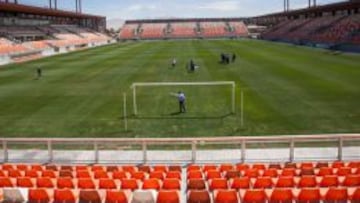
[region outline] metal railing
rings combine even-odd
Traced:
[[[130,149],[138,152],[142,152],[142,156],[141,163],[149,163],[148,153],[152,151],[149,147],[164,145],[172,147],[175,146],[187,146],[189,149],[178,149],[178,151],[189,151],[189,156],[187,160],[171,160],[180,162],[193,163],[202,161],[198,156],[205,146],[210,145],[216,145],[216,147],[207,150],[215,151],[227,149],[229,145],[235,146],[234,150],[238,150],[240,155],[233,161],[244,162],[249,161],[247,154],[253,149],[270,150],[270,148],[275,148],[282,149],[286,156],[286,160],[281,160],[292,162],[298,160],[295,151],[299,148],[312,148],[319,149],[328,147],[332,150],[335,150],[337,155],[334,159],[340,160],[344,160],[344,149],[350,145],[357,150],[360,149],[360,134],[320,134],[322,135],[272,136],[236,137],[224,137],[170,138],[0,138],[2,144],[3,162],[10,162],[15,160],[9,158],[9,153],[14,151],[26,154],[26,150],[28,146],[44,146],[43,151],[47,152],[47,159],[42,161],[49,163],[56,162],[54,158],[54,146],[61,146],[60,149],[73,150],[80,150],[79,146],[88,146],[88,148],[83,150],[89,153],[92,157],[90,162],[95,163],[100,163],[103,158],[99,155],[102,150],[99,146],[119,145],[136,147]],[[347,159],[360,159],[360,151]],[[322,158],[314,156],[310,158],[316,160]],[[176,154],[177,150],[168,150]],[[158,147],[157,150],[167,151]],[[132,161],[130,156],[126,161]],[[77,161],[70,159],[66,161]],[[343,143],[347,143],[346,147]]]

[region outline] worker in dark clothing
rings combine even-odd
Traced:
[[[42,70],[39,66],[36,70],[37,75],[37,79],[40,79],[42,76]]]

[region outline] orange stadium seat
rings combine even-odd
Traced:
[[[300,203],[319,203],[321,201],[321,197],[320,190],[317,188],[304,188],[302,189],[301,189],[299,194],[297,198],[297,202]]]
[[[102,200],[100,195],[98,191],[96,190],[80,190],[79,197],[79,202],[82,203],[102,203]]]
[[[55,186],[54,182],[49,178],[47,177],[41,177],[36,179],[36,184],[38,188],[54,188]]]
[[[17,164],[16,167],[17,170],[24,171],[28,169],[28,165],[22,164]]]
[[[61,189],[67,188],[71,189],[75,187],[75,185],[72,178],[66,177],[61,177],[57,179],[57,187]]]
[[[333,203],[334,202],[338,202],[338,203],[342,202],[346,203],[348,199],[348,192],[346,188],[329,188],[329,189],[326,194],[324,198],[324,202],[329,202]]]
[[[125,165],[121,167],[123,171],[129,172],[130,173],[138,171],[136,170],[138,169],[134,166],[130,165]]]
[[[237,170],[229,170],[225,172],[225,176],[227,179],[236,178],[241,176],[241,172]]]
[[[72,171],[68,170],[60,170],[59,173],[59,177],[68,177],[73,178],[74,176]]]
[[[319,176],[332,175],[333,175],[333,169],[328,167],[324,167],[320,168],[317,175]]]
[[[162,190],[158,192],[156,203],[180,203],[180,196],[178,191],[172,190]]]
[[[91,167],[91,171],[95,172],[96,171],[105,171],[103,166],[99,165],[95,165]]]
[[[350,201],[351,199],[351,203],[359,203],[360,201],[360,189],[358,186],[352,195],[351,193]]]
[[[328,162],[317,162],[315,166],[315,168],[316,168],[320,169],[325,167],[326,168],[330,167],[329,166]]]
[[[138,183],[136,179],[130,178],[132,179],[122,179],[121,182],[121,189],[126,190],[124,189],[134,190],[139,189],[139,187]]]
[[[13,187],[14,185],[10,178],[6,177],[0,177],[0,188],[9,187]]]
[[[278,177],[278,170],[274,168],[270,168],[266,170],[265,170],[263,174],[263,176],[274,177]]]
[[[137,171],[139,172],[135,172],[131,173],[131,178],[134,178],[138,180],[144,180],[146,177],[146,173],[142,171]]]
[[[349,167],[342,167],[338,169],[336,173],[338,176],[344,176],[348,175],[352,173],[352,169]]]
[[[297,164],[296,163],[288,162],[286,163],[285,164],[284,169],[297,169]]]
[[[222,178],[221,172],[216,170],[209,170],[205,173],[206,179],[221,178]]]
[[[179,180],[175,178],[171,178],[173,179],[164,179],[162,187],[162,189],[167,190],[180,190],[181,188],[181,184]]]
[[[190,179],[194,179],[203,178],[203,173],[200,171],[196,170],[192,170],[187,173],[187,178]]]
[[[106,171],[109,172],[119,171],[119,167],[117,166],[106,166]]]
[[[339,185],[338,177],[335,175],[328,175],[330,176],[326,176],[322,177],[322,178],[319,184],[320,187],[335,187]]]
[[[281,173],[281,176],[296,176],[297,175],[296,170],[295,168],[284,168]]]
[[[304,167],[306,168],[301,168],[300,170],[300,174],[301,176],[308,175],[315,175],[314,169],[311,167],[312,168],[308,168]]]
[[[218,167],[216,165],[212,164],[207,164],[203,166],[203,171],[206,172],[210,170],[217,170]]]
[[[265,191],[262,189],[248,189],[250,190],[246,190],[243,199],[242,197],[242,202],[245,203],[263,203],[267,201],[267,197]]]
[[[93,179],[89,178],[81,178],[79,179],[78,180],[78,185],[77,183],[78,188],[83,189],[95,189],[96,187],[94,182]]]
[[[175,165],[170,165],[168,168],[169,171],[176,171],[181,172],[182,170],[181,166]]]
[[[162,180],[166,177],[165,176],[163,171],[152,171],[154,172],[150,172],[149,177],[150,178],[155,178],[161,180]]]
[[[7,174],[6,176],[5,171],[1,170],[0,171],[0,177],[7,177]]]
[[[8,169],[8,177],[15,178],[19,177],[23,177],[22,172],[19,170],[14,169],[10,169],[9,171]]]
[[[124,191],[111,190],[107,190],[106,192],[106,196],[105,201],[107,203],[128,203],[128,198]]]
[[[300,169],[309,168],[313,168],[314,167],[313,163],[309,162],[304,162],[300,164]]]
[[[166,178],[175,178],[181,180],[181,172],[177,171],[170,171],[166,173]]]
[[[188,172],[193,171],[200,171],[201,169],[202,168],[198,165],[189,165],[187,168],[187,170]]]
[[[294,198],[292,190],[288,188],[275,188],[272,192],[269,199],[269,203],[292,203]]]
[[[281,164],[277,163],[273,163],[269,164],[269,167],[267,168],[271,169],[275,169],[279,170],[283,168],[282,167]]]
[[[151,179],[147,179],[143,181],[142,189],[151,189],[158,190],[162,187],[161,186],[159,179],[153,178]]]
[[[272,188],[273,184],[273,182],[271,178],[272,177],[258,177],[255,182],[253,186],[255,188]]]
[[[116,183],[115,180],[111,179],[99,179],[99,189],[116,189],[118,188]]]
[[[237,203],[239,202],[239,198],[238,194],[236,190],[218,190],[214,191],[214,203]]]
[[[187,183],[187,189],[190,190],[202,190],[206,189],[206,185],[205,180],[201,179],[189,179]]]
[[[45,170],[49,170],[56,171],[58,170],[58,167],[55,165],[46,165],[45,168]]]
[[[251,169],[249,169],[245,170],[245,176],[252,178],[258,178],[256,177],[260,176],[260,174],[259,169],[253,168]]]
[[[91,176],[88,170],[77,170],[76,173],[76,178],[91,178]]]
[[[340,168],[345,166],[344,162],[340,161],[336,161],[332,163],[331,167],[334,168]]]
[[[215,190],[224,189],[228,189],[228,184],[227,179],[223,178],[213,178],[215,179],[210,179],[209,182],[209,190]]]
[[[236,170],[240,171],[244,171],[250,168],[248,164],[236,164],[235,168],[236,166]]]
[[[360,175],[347,175],[342,183],[342,186],[351,187],[355,187],[360,186]]]
[[[112,178],[115,179],[121,179],[119,180],[124,179],[128,178],[128,176],[126,172],[124,171],[113,171],[112,174]]]
[[[318,185],[316,179],[316,177],[314,176],[302,176],[300,179],[299,184],[298,182],[298,186],[299,188],[312,187],[316,187]]]
[[[44,172],[43,170],[41,176],[43,177],[56,178],[57,176],[55,171],[53,170],[45,170]]]
[[[252,165],[252,168],[260,170],[265,170],[266,168],[267,167],[263,164],[259,163],[256,163]]]
[[[146,173],[150,173],[151,171],[151,167],[147,165],[140,165],[142,166],[138,166],[138,171],[145,172]]]
[[[31,170],[42,171],[43,169],[43,167],[39,164],[34,164],[32,165],[31,166]]]
[[[87,171],[88,170],[88,166],[84,165],[76,165],[75,168],[76,171]]]
[[[30,179],[32,178],[24,177],[20,177],[16,179],[16,185],[19,187],[33,188],[35,186],[32,180]]]
[[[60,170],[62,170],[73,171],[73,167],[68,165],[62,165],[61,167],[60,165]]]
[[[232,164],[221,164],[219,168],[220,171],[222,172],[232,170],[234,169],[234,165]]]
[[[105,178],[109,178],[108,173],[102,170],[97,170],[92,174],[94,174],[94,178],[96,179]]]
[[[30,189],[28,193],[28,203],[46,203],[50,202],[50,196],[47,190],[43,189]]]
[[[187,195],[187,203],[211,203],[211,199],[208,191],[204,190],[190,190]]]
[[[54,203],[75,203],[77,202],[77,198],[72,190],[68,189],[56,189],[54,192]]]
[[[295,186],[295,182],[293,177],[291,176],[280,176],[277,181],[275,187],[284,188],[291,188]]]
[[[39,177],[39,174],[37,170],[36,170],[30,169],[32,170],[25,170],[25,177],[35,178]]]
[[[250,188],[250,178],[248,177],[239,177],[237,178],[231,179],[230,182],[230,188],[233,189],[239,190],[240,189],[246,189]]]
[[[168,171],[168,167],[164,165],[156,165],[153,167],[153,171],[159,171],[165,173]]]

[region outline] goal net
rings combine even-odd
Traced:
[[[214,117],[227,115],[235,112],[235,82],[231,81],[219,81],[217,82],[162,82],[140,83],[133,83],[131,87],[133,92],[133,111],[134,115],[145,116],[166,116],[177,115],[180,111],[177,96],[179,91],[184,92],[186,99],[185,105],[186,107],[186,115],[193,117]]]

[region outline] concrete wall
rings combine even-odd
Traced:
[[[7,55],[0,55],[0,65],[3,65],[11,63],[11,60],[9,56]]]

